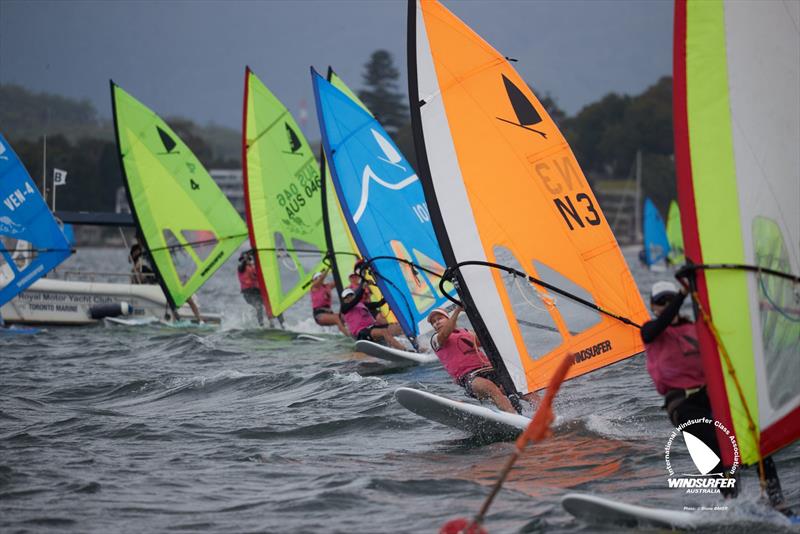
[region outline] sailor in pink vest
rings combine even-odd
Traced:
[[[242,296],[246,302],[256,309],[258,324],[263,327],[264,311],[262,299],[259,287],[259,280],[252,251],[246,251],[240,255],[238,263],[237,272],[239,282]]]
[[[664,407],[671,421],[676,427],[693,419],[714,419],[710,402],[706,389],[705,375],[700,356],[698,336],[695,323],[678,314],[688,292],[684,285],[679,289],[670,281],[660,281],[653,285],[651,291],[651,309],[656,318],[644,324],[641,329],[641,335],[646,347],[647,369],[659,393],[664,395]],[[769,500],[774,507],[781,508],[784,500],[775,464],[771,457],[765,457],[763,462]],[[720,449],[713,425],[692,425],[692,432],[720,457]],[[735,488],[720,488],[721,493],[726,497],[735,497],[738,492],[738,480]],[[715,473],[723,470],[721,462],[710,472]]]
[[[376,321],[367,305],[362,302],[364,287],[360,286],[355,290],[348,288],[344,289],[341,295],[341,305],[340,312],[343,317],[348,328],[355,339],[372,341],[380,343],[382,342],[394,348],[401,350],[408,350],[393,336],[402,334],[402,330],[398,323],[380,324]]]
[[[325,283],[328,271],[326,270],[313,274],[311,288],[310,290],[313,316],[316,323],[322,326],[336,326],[343,335],[348,336],[350,335],[338,314],[334,313],[332,309],[332,299],[331,294],[332,290],[335,286],[335,282]]]
[[[496,382],[495,370],[482,350],[474,333],[469,330],[456,328],[458,317],[463,308],[457,307],[451,316],[442,308],[436,308],[430,312],[428,319],[435,331],[431,339],[431,347],[436,353],[445,369],[460,386],[464,387],[468,395],[480,400],[490,398],[499,409],[511,413],[517,413],[503,390]]]

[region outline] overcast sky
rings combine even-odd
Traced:
[[[361,89],[363,66],[373,51],[382,48],[391,52],[401,73],[400,89],[406,94],[406,2],[397,0],[261,1],[38,1],[0,0],[0,83],[15,83],[33,89],[91,101],[102,116],[110,116],[109,78],[163,116],[181,115],[203,124],[211,122],[240,129],[244,67],[248,64],[296,116],[305,102],[311,119],[306,132],[313,137],[317,131],[309,71],[311,64],[323,73],[329,63],[352,88]],[[672,2],[667,0],[594,0],[478,1],[448,1],[444,4],[503,54],[520,60],[514,66],[539,93],[549,92],[569,115],[609,92],[636,94],[671,72]]]

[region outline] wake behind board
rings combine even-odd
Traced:
[[[635,505],[621,502],[593,495],[572,493],[562,497],[561,502],[564,509],[577,518],[591,524],[612,524],[630,527],[643,526],[650,526],[685,529],[693,529],[698,527],[700,523],[699,517],[689,512],[654,508]]]
[[[395,397],[402,406],[420,416],[466,432],[474,435],[487,436],[497,436],[507,438],[515,438],[529,425],[530,419],[521,415],[497,411],[481,406],[465,402],[457,401],[415,389],[402,387],[395,391]]]
[[[114,317],[106,317],[103,319],[106,324],[110,324],[126,326],[141,326],[148,325],[159,322],[159,319],[151,316],[151,317],[128,318]]]
[[[370,341],[360,340],[355,343],[355,350],[373,357],[397,363],[401,363],[409,365],[415,365],[433,363],[438,361],[438,357],[432,353],[421,353],[406,351],[384,346]]]

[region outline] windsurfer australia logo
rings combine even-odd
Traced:
[[[720,489],[733,490],[736,482],[733,476],[739,466],[739,450],[735,435],[720,422],[706,418],[688,420],[673,430],[665,447],[665,459],[668,476],[668,488],[685,490],[685,493],[720,493]],[[733,459],[730,468],[723,467],[721,456]],[[719,449],[715,450],[706,443],[718,443]],[[685,448],[679,444],[682,440]],[[717,431],[721,431],[721,436]]]

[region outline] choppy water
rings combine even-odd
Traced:
[[[231,262],[200,292],[201,305],[226,313],[220,330],[174,330],[162,328],[49,328],[41,335],[0,338],[0,532],[435,532],[447,519],[475,514],[512,449],[511,443],[482,443],[410,413],[393,401],[393,390],[400,386],[422,387],[461,399],[460,389],[436,365],[395,372],[373,361],[354,359],[349,342],[332,334],[323,342],[298,341],[288,334],[260,331],[239,293]],[[565,384],[555,403],[559,421],[552,439],[532,446],[520,461],[492,507],[486,525],[490,532],[619,532],[619,527],[586,526],[563,511],[558,500],[567,491],[593,492],[631,502],[680,509],[714,501],[666,489],[664,448],[671,429],[640,357]],[[719,531],[786,529],[782,518],[758,505],[758,484],[751,471],[744,476],[744,495],[719,516]],[[788,501],[800,509],[800,448],[796,445],[776,455]],[[86,250],[71,260],[73,267],[124,268],[125,251]],[[316,332],[307,301],[286,313],[291,330]],[[654,276],[633,266],[641,288],[648,287]]]

